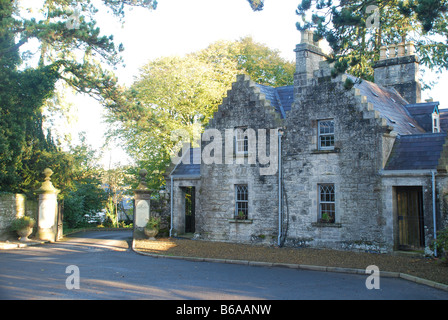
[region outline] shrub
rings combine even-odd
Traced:
[[[27,216],[23,216],[25,217],[18,218],[12,221],[10,228],[13,232],[14,231],[20,230],[27,227],[34,227],[35,223],[35,220],[32,218]]]
[[[147,229],[159,229],[160,222],[160,218],[158,217],[150,217],[145,227]]]
[[[437,232],[437,236],[435,242],[434,240],[430,247],[433,250],[437,250],[437,255],[442,257],[442,261],[448,262],[448,227],[444,229]]]

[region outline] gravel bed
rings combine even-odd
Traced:
[[[134,244],[135,249],[144,252],[163,255],[236,260],[263,261],[261,262],[309,265],[346,268],[365,269],[371,265],[376,265],[380,271],[399,272],[448,285],[448,265],[436,259],[414,255],[381,254],[343,251],[323,249],[271,247],[219,242],[169,238],[161,238],[154,241],[148,240],[136,240]]]

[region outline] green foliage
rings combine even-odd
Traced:
[[[170,162],[170,156],[177,145],[172,135],[184,130],[193,140],[199,138],[203,128],[209,121],[234,81],[237,74],[246,73],[256,82],[273,86],[280,86],[292,84],[295,65],[281,58],[277,50],[273,50],[262,44],[256,43],[248,37],[235,42],[219,41],[200,51],[181,57],[163,57],[151,61],[141,68],[141,72],[137,80],[126,93],[129,104],[126,108],[115,109],[108,114],[111,127],[110,136],[119,138],[125,142],[128,153],[134,158],[138,168],[145,168],[149,173],[148,188],[158,190],[164,181],[163,173]]]
[[[26,216],[22,216],[24,217],[17,218],[11,222],[10,229],[13,231],[17,231],[26,228],[30,227],[30,228],[34,227],[35,223],[35,221],[33,218]]]
[[[161,221],[160,217],[157,217],[151,216],[148,220],[146,225],[145,226],[146,229],[155,229],[159,230],[160,222]]]
[[[251,7],[253,11],[259,11],[263,10],[264,4],[264,0],[247,0],[250,4]]]
[[[64,223],[70,228],[74,228],[86,226],[92,219],[94,215],[102,210],[105,204],[108,195],[102,186],[104,174],[103,170],[98,166],[99,154],[87,143],[83,132],[79,137],[81,142],[79,145],[72,147],[70,151],[71,167],[63,168],[58,176],[65,177],[66,182],[62,190],[62,196],[64,199]],[[57,183],[62,183],[61,179],[54,184],[59,187]],[[55,170],[55,175],[59,172]]]
[[[37,175],[44,171],[39,169],[38,162],[44,158],[48,160],[56,160],[54,155],[57,151],[50,134],[45,135],[42,128],[43,117],[41,112],[41,108],[46,99],[52,96],[57,78],[57,65],[53,64],[32,69],[19,70],[20,60],[18,49],[14,47],[14,35],[10,30],[14,25],[14,21],[10,18],[13,12],[13,8],[9,1],[0,0],[0,7],[0,37],[2,41],[0,41],[0,78],[0,190],[15,192],[28,192],[37,180]],[[46,166],[53,164],[49,162]]]
[[[64,227],[72,229],[84,226],[88,220],[85,218],[84,203],[84,197],[81,193],[71,192],[64,200],[64,217],[63,215],[64,223]]]
[[[115,66],[122,62],[119,54],[124,48],[120,45],[115,45],[112,36],[103,36],[96,25],[95,16],[98,11],[92,1],[38,0],[42,5],[41,9],[30,19],[18,9],[21,1],[0,0],[0,191],[29,193],[41,183],[43,169],[50,166],[55,173],[51,180],[57,187],[63,190],[62,197],[74,187],[73,181],[79,178],[79,173],[72,169],[79,161],[75,155],[62,151],[53,140],[51,132],[45,132],[43,125],[45,120],[43,113],[49,100],[55,97],[56,84],[62,81],[77,91],[89,94],[109,107],[126,104],[123,93],[113,73],[103,66]],[[126,1],[104,0],[103,2],[118,18],[124,18],[125,6],[139,6],[154,10],[158,2],[151,0],[138,0]],[[32,40],[37,40],[40,46],[37,52],[27,51],[20,55],[20,49]],[[53,104],[51,111],[57,110],[57,104]],[[75,19],[76,24],[69,24]],[[73,9],[79,7],[78,13]]]
[[[278,50],[274,50],[262,44],[254,42],[251,37],[245,37],[230,45],[235,50],[235,54],[238,70],[248,74],[252,78],[250,79],[257,83],[276,87],[289,85],[293,85],[293,77],[295,70],[295,64],[287,61],[280,57],[280,54]]]
[[[106,219],[105,224],[108,225],[117,226],[117,214],[115,208],[115,204],[112,196],[109,196],[106,203],[105,208]]]
[[[439,1],[433,0],[390,0],[386,1],[366,0],[342,1],[338,2],[319,0],[305,0],[298,6],[297,13],[302,19],[297,24],[298,30],[309,29],[316,29],[317,39],[325,39],[328,43],[332,50],[330,60],[340,64],[334,69],[334,75],[346,72],[367,80],[373,80],[373,63],[379,59],[380,46],[399,43],[405,40],[415,42],[417,50],[421,63],[430,69],[440,71],[448,68],[448,31],[447,24],[448,0]],[[426,87],[432,86],[427,81],[423,81]]]
[[[76,182],[74,190],[70,191],[64,199],[64,221],[68,228],[77,228],[85,226],[89,224],[97,213],[99,213],[103,208],[107,198],[107,193],[100,187],[100,181],[94,178],[90,178],[80,182]]]
[[[437,234],[436,240],[431,243],[430,248],[433,250],[437,250],[438,257],[439,256],[441,256],[444,262],[448,262],[448,227],[439,231]]]
[[[354,82],[349,78],[348,77],[344,83],[344,88],[348,90],[349,90],[354,86]]]

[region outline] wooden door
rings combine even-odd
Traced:
[[[185,233],[194,233],[195,231],[195,187],[188,187],[186,188],[185,197]]]
[[[424,229],[423,212],[422,189],[421,187],[397,187],[396,191],[397,191],[398,234],[398,249],[405,250],[412,250],[424,248]]]

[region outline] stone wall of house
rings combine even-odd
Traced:
[[[193,184],[190,180],[175,181],[174,196],[175,225],[182,226],[183,186],[196,186],[196,233],[201,239],[249,243],[277,244],[278,231],[279,189],[278,185],[279,173],[264,175],[260,173],[261,163],[247,164],[247,158],[236,158],[244,164],[236,164],[233,155],[233,132],[227,137],[226,131],[241,127],[253,129],[273,129],[272,135],[277,135],[277,129],[282,128],[284,132],[282,140],[282,188],[283,196],[282,239],[285,246],[313,247],[382,252],[389,252],[395,249],[397,242],[397,231],[396,186],[421,186],[423,199],[425,245],[432,240],[432,192],[431,177],[427,174],[406,176],[382,173],[395,141],[397,135],[357,88],[347,88],[345,75],[333,77],[328,63],[324,61],[324,54],[308,33],[302,35],[302,43],[296,47],[297,57],[294,91],[295,100],[285,119],[281,118],[255,84],[246,76],[239,76],[206,129],[216,129],[222,139],[218,144],[221,148],[213,153],[219,163],[205,163],[204,159],[217,137],[203,138],[202,149],[201,179]],[[335,222],[322,221],[319,211],[319,185],[332,184],[335,189]],[[448,225],[448,176],[439,173],[437,180],[437,216],[439,228]],[[319,120],[334,120],[334,148],[330,150],[318,150],[318,128]],[[244,220],[235,219],[236,194],[235,185],[246,184],[249,190],[248,219]],[[270,137],[266,137],[268,151],[270,148]],[[225,162],[230,153],[233,160]]]
[[[285,209],[289,221],[285,244],[357,250],[390,251],[393,245],[388,218],[383,209],[379,195],[382,187],[378,172],[383,167],[385,157],[382,152],[390,149],[394,139],[384,120],[376,113],[371,111],[371,107],[355,88],[349,89],[344,88],[345,76],[332,78],[327,62],[320,62],[320,69],[314,72],[315,77],[305,85],[295,85],[295,103],[287,115],[284,149],[284,185],[287,202]],[[319,218],[319,193],[318,189],[320,184],[332,184],[335,188],[336,198],[335,207],[335,223],[320,223]],[[334,119],[335,128],[335,141],[334,150],[318,150],[318,120]]]
[[[206,130],[215,129],[220,131],[222,138],[222,163],[201,164],[201,184],[199,192],[200,208],[196,214],[198,233],[203,239],[238,242],[255,243],[275,243],[277,235],[278,205],[278,178],[277,171],[273,174],[264,175],[260,174],[260,169],[264,166],[259,164],[258,157],[255,164],[236,164],[236,159],[226,163],[225,155],[227,151],[233,157],[233,136],[225,138],[226,130],[232,130],[238,127],[246,127],[252,129],[258,134],[258,129],[274,129],[275,133],[266,131],[266,148],[269,154],[271,134],[275,134],[274,139],[278,139],[276,129],[282,125],[282,121],[260,90],[247,76],[239,76],[210,123]],[[235,220],[235,186],[239,184],[248,185],[249,195],[249,211],[247,220]],[[204,162],[204,151],[209,143],[202,141],[202,152]],[[247,161],[247,158],[239,158],[239,161]],[[276,156],[274,161],[277,166],[278,160]]]
[[[25,195],[21,194],[0,194],[0,240],[5,240],[17,238],[15,234],[9,230],[10,225],[13,220],[18,217],[27,216],[33,217],[37,222],[37,215],[38,205],[36,200],[27,199]]]

